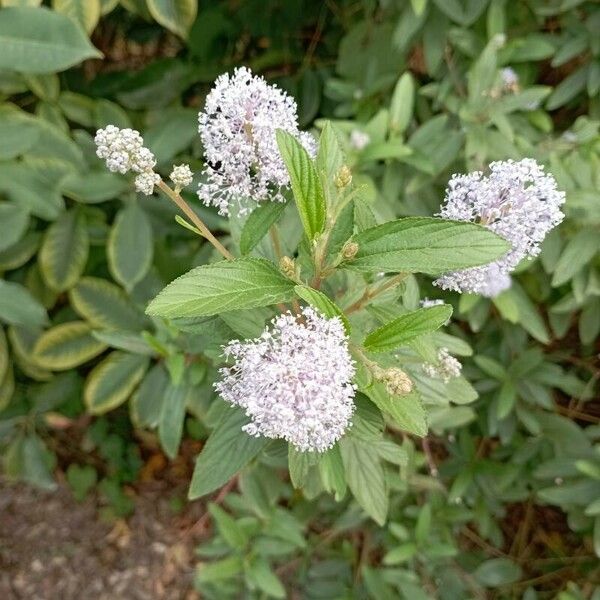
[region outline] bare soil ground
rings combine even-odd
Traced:
[[[136,489],[134,514],[124,520],[104,522],[99,518],[96,498],[88,498],[84,503],[76,503],[66,485],[54,492],[44,493],[26,486],[9,484],[0,480],[0,600],[194,600],[199,598],[192,586],[195,541],[188,530],[204,510],[198,503],[187,503],[182,512],[176,513],[171,500],[186,491],[167,489],[162,481],[143,484]]]

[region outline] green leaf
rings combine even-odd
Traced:
[[[424,334],[433,332],[447,323],[452,313],[452,309],[450,305],[445,304],[421,309],[404,314],[383,326],[369,333],[365,339],[364,346],[369,352],[389,352]]]
[[[0,279],[0,321],[16,325],[23,325],[31,327],[46,325],[48,318],[45,309],[30,293],[27,289],[20,284],[6,281]]]
[[[146,312],[150,315],[165,317],[195,317],[212,315],[231,310],[238,310],[265,306],[291,300],[294,295],[294,283],[279,272],[273,263],[263,259],[245,258],[229,261],[223,261],[198,267],[180,277],[165,287],[149,305]]]
[[[228,545],[232,548],[242,550],[248,542],[248,537],[242,528],[236,522],[233,518],[218,505],[213,503],[209,503],[208,509],[216,524],[218,532]]]
[[[0,148],[0,160],[9,160],[21,155],[34,146],[40,135],[40,130],[36,123],[36,119],[21,111],[15,110],[3,110],[0,114],[0,138],[2,141]]]
[[[64,195],[76,201],[88,204],[94,204],[114,199],[118,197],[130,187],[127,180],[120,175],[109,172],[99,172],[89,171],[84,174],[78,173],[73,173],[67,176],[61,183],[62,191]]]
[[[427,416],[421,400],[416,392],[403,396],[391,396],[380,383],[375,383],[364,391],[364,392],[382,412],[387,413],[400,428],[409,433],[422,437],[426,436],[428,431]]]
[[[0,382],[3,381],[8,370],[9,364],[9,353],[8,344],[4,328],[0,326]]]
[[[174,33],[186,39],[189,30],[195,20],[197,12],[197,0],[147,0],[147,6],[153,18],[160,24]]]
[[[293,289],[299,297],[309,304],[314,307],[323,315],[328,318],[332,318],[336,317],[340,318],[347,333],[350,333],[350,325],[347,318],[338,306],[323,293],[307,286],[298,285]]]
[[[88,323],[76,321],[58,325],[44,332],[38,339],[34,347],[33,354],[34,360],[43,368],[51,370],[65,370],[74,368],[85,363],[100,354],[106,349],[106,345],[93,337],[91,327]]]
[[[240,252],[244,255],[249,254],[260,242],[265,236],[269,230],[278,220],[284,211],[286,204],[281,202],[267,202],[255,208],[246,221],[243,227],[240,238]]]
[[[90,465],[81,466],[75,463],[71,463],[67,469],[66,474],[67,481],[71,489],[76,500],[80,502],[84,500],[88,493],[97,483],[97,471]]]
[[[46,283],[54,290],[60,292],[67,290],[75,285],[79,279],[85,267],[88,258],[89,246],[88,232],[83,214],[75,209],[66,212],[54,223],[46,231],[39,255],[39,262],[41,273]]]
[[[571,238],[565,247],[556,265],[552,281],[552,286],[555,287],[562,285],[571,279],[589,262],[595,257],[600,249],[600,237],[596,229],[582,229]]]
[[[345,261],[342,265],[350,269],[367,272],[418,272],[436,274],[485,264],[499,258],[510,249],[510,243],[480,225],[435,218],[419,217],[410,217],[382,224],[363,231],[352,238],[360,247],[356,255],[352,260]]]
[[[0,10],[0,45],[2,49],[0,56],[0,68],[14,70],[25,73],[44,73],[62,71],[87,59],[100,57],[101,53],[91,45],[83,30],[67,17],[42,7],[11,7]]]
[[[183,431],[183,427],[185,416],[186,402],[188,390],[187,386],[168,384],[162,405],[158,427],[159,440],[163,449],[169,458],[174,459],[177,455]]]
[[[277,130],[277,143],[290,177],[290,183],[296,205],[307,237],[312,241],[324,229],[326,214],[326,207],[323,188],[315,167],[307,152],[293,136],[282,130]]]
[[[507,558],[490,559],[482,563],[475,571],[473,575],[479,583],[487,587],[496,587],[516,582],[521,578],[522,572],[520,566]]]
[[[0,251],[5,250],[20,240],[26,229],[29,223],[29,213],[24,207],[10,202],[2,202],[0,205]]]
[[[415,92],[415,87],[414,80],[410,72],[405,72],[399,79],[393,93],[390,106],[390,116],[389,127],[392,132],[402,133],[409,125],[412,117]]]
[[[152,263],[153,253],[153,232],[147,213],[134,201],[130,201],[117,215],[109,236],[107,247],[108,262],[111,273],[116,281],[123,285],[127,290],[131,290],[136,284],[142,280],[147,273]]]
[[[288,449],[288,468],[292,485],[296,488],[301,488],[305,483],[310,467],[318,463],[319,456],[311,452],[304,452],[296,450],[293,445],[289,444]]]
[[[91,371],[86,381],[84,391],[84,401],[89,412],[93,414],[102,414],[122,404],[131,394],[146,372],[149,360],[147,357],[118,351],[114,351]]]
[[[333,200],[337,197],[337,192],[334,181],[335,176],[344,163],[344,157],[339,140],[330,122],[326,121],[320,135],[319,142],[319,146],[316,161],[316,166],[327,201],[326,205],[333,206]],[[349,234],[343,241],[349,237]]]
[[[253,584],[269,597],[284,599],[287,597],[285,588],[278,577],[271,568],[267,560],[260,556],[256,556],[246,569],[246,576]]]
[[[226,558],[209,563],[203,564],[199,567],[196,580],[200,583],[210,583],[226,581],[236,577],[243,571],[243,561],[242,556],[237,555],[233,555]]]
[[[8,363],[6,366],[4,372],[0,378],[0,413],[9,405],[15,390],[15,382],[12,364]]]
[[[385,524],[388,508],[388,494],[383,467],[377,451],[370,442],[348,436],[344,436],[339,443],[347,482],[352,493],[363,510],[381,526]]]
[[[318,464],[319,473],[324,487],[327,491],[334,493],[336,501],[340,501],[345,495],[347,488],[347,483],[345,477],[344,467],[339,447],[339,444],[335,446],[323,454]]]
[[[51,470],[53,462],[53,457],[38,436],[30,434],[24,437],[17,437],[6,452],[6,471],[10,479],[19,478],[32,485],[48,491],[56,489],[56,483],[53,478]]]
[[[52,7],[57,12],[65,15],[70,18],[78,24],[89,34],[93,31],[97,24],[101,14],[101,4],[100,0],[52,0]]]
[[[161,417],[163,403],[165,399],[165,392],[169,383],[169,378],[167,372],[162,364],[155,364],[148,372],[140,385],[132,397],[131,402],[131,410],[134,423],[140,427],[146,427],[153,428],[157,426]]]
[[[159,165],[166,163],[189,146],[197,135],[197,111],[192,109],[184,109],[178,108],[165,112],[158,123],[147,130],[144,134],[145,145],[152,150]]]
[[[240,429],[249,421],[243,411],[237,408],[228,408],[220,422],[210,436],[196,462],[194,471],[188,495],[189,499],[193,500],[210,493],[221,487],[261,451],[270,440],[266,438],[250,436]]]
[[[143,329],[145,325],[146,319],[139,309],[134,305],[119,287],[104,279],[92,277],[84,277],[69,292],[69,298],[72,306],[78,314],[94,326],[109,329],[136,331]]]

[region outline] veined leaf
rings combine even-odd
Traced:
[[[146,312],[150,315],[165,317],[188,317],[209,316],[226,311],[260,307],[287,301],[294,297],[294,283],[279,272],[273,263],[263,259],[244,258],[231,261],[223,261],[198,267],[178,278],[161,291],[149,305]]]
[[[416,392],[403,396],[391,396],[380,383],[376,383],[363,391],[380,410],[389,415],[396,424],[406,432],[423,437],[427,435],[428,428],[427,421],[427,416],[421,400]]]
[[[15,70],[24,73],[44,73],[62,71],[89,58],[100,57],[101,53],[91,45],[83,30],[67,17],[42,7],[11,7],[0,10],[0,45],[2,49],[0,56],[0,68]]]
[[[88,257],[89,245],[88,232],[83,214],[76,210],[66,212],[54,223],[50,226],[46,232],[39,255],[39,261],[41,273],[47,284],[54,290],[60,292],[67,290],[75,285],[83,272]]]
[[[367,350],[373,352],[389,352],[405,344],[418,336],[435,331],[446,323],[452,314],[452,307],[448,305],[440,305],[420,309],[404,314],[383,326],[369,333],[365,339],[364,345]]]
[[[15,110],[3,110],[0,114],[0,138],[2,142],[0,149],[0,160],[7,160],[15,158],[30,149],[37,141],[40,135],[40,131],[35,119],[23,111]]]
[[[84,400],[89,412],[93,414],[102,414],[120,405],[129,397],[143,377],[149,362],[148,357],[118,351],[114,351],[91,371],[85,383],[84,394]]]
[[[201,497],[221,487],[263,449],[269,441],[267,438],[250,436],[240,429],[248,422],[248,418],[240,408],[229,408],[219,424],[210,436],[196,462],[194,471],[188,495],[191,500]]]
[[[19,241],[21,237],[27,228],[29,221],[29,213],[24,207],[10,202],[2,202],[0,205],[0,251],[2,251]]]
[[[244,255],[249,254],[260,242],[268,232],[271,226],[275,224],[282,214],[287,204],[280,202],[267,202],[254,209],[243,226],[240,239],[240,252]]]
[[[388,508],[388,494],[383,467],[376,448],[369,442],[348,435],[341,439],[339,443],[347,482],[352,493],[363,510],[380,525],[385,524]]]
[[[409,217],[378,225],[359,233],[351,239],[358,244],[359,249],[355,257],[341,264],[347,268],[366,272],[380,271],[391,272],[418,272],[436,274],[485,264],[499,258],[510,249],[510,243],[482,226],[472,223],[452,221],[438,218],[416,217]]]
[[[290,134],[282,130],[277,130],[277,137],[278,146],[290,177],[291,188],[306,235],[311,242],[322,230],[325,224],[326,212],[326,207],[323,189],[315,167],[307,152],[299,142]]]
[[[143,279],[152,264],[153,250],[153,234],[151,225],[146,213],[137,202],[131,201],[117,215],[108,240],[107,253],[110,271],[116,281],[123,285],[127,290],[131,290],[137,283]]]
[[[69,291],[70,302],[77,313],[94,326],[109,329],[136,331],[143,329],[145,324],[145,317],[118,286],[104,279],[92,277],[83,277],[76,286]]]
[[[58,325],[44,332],[36,342],[33,352],[33,356],[36,362],[43,368],[51,370],[65,370],[74,368],[88,361],[101,353],[106,349],[106,345],[93,337],[91,327],[88,323],[76,321]]]
[[[347,318],[336,304],[323,293],[307,286],[297,285],[294,289],[297,295],[306,302],[317,309],[321,314],[328,318],[338,317],[342,322],[347,333],[350,332],[350,325]]]

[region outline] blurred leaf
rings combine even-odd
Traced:
[[[174,33],[184,38],[187,37],[188,32],[196,17],[197,11],[197,0],[147,0],[148,9],[155,20],[162,25]]]
[[[487,587],[497,587],[516,582],[521,578],[522,572],[520,567],[508,558],[497,558],[490,559],[482,563],[475,571],[473,575],[478,582]]]
[[[71,18],[82,27],[89,34],[93,31],[97,24],[101,13],[101,4],[100,0],[52,0],[52,6],[55,11],[63,14]]]
[[[158,426],[159,439],[162,447],[166,455],[173,460],[177,455],[182,436],[188,388],[184,385],[179,385],[169,384],[166,388],[162,404]]]

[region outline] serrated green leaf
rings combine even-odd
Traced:
[[[101,57],[101,53],[91,45],[83,30],[67,17],[42,7],[9,7],[0,11],[0,45],[2,49],[0,56],[0,68],[10,69],[25,73],[44,73],[62,71],[89,58]]]
[[[288,468],[292,485],[296,488],[301,488],[305,483],[310,468],[318,462],[319,456],[313,452],[304,452],[296,450],[292,444],[289,444],[288,449]]]
[[[435,218],[419,217],[408,217],[373,227],[355,235],[352,239],[358,244],[359,249],[354,259],[345,261],[342,265],[350,269],[368,272],[418,272],[436,274],[486,264],[504,255],[511,248],[507,241],[480,225]]]
[[[244,255],[249,254],[260,242],[267,234],[269,230],[278,220],[284,211],[286,204],[281,202],[268,202],[255,208],[246,221],[243,227],[240,238],[240,252]]]
[[[225,261],[201,266],[191,270],[168,285],[149,305],[146,312],[150,315],[165,317],[195,317],[212,315],[227,311],[261,307],[291,300],[294,295],[294,282],[288,279],[268,260],[253,258],[244,258],[230,261]]]
[[[69,299],[76,312],[93,326],[109,329],[136,331],[143,329],[146,321],[144,316],[118,286],[104,279],[93,277],[84,277],[69,292]]]
[[[102,414],[118,406],[127,400],[143,377],[148,365],[149,360],[147,357],[118,351],[114,351],[91,371],[86,380],[84,390],[84,401],[89,412],[93,414]]]
[[[332,318],[336,317],[340,318],[347,333],[349,333],[351,328],[347,318],[336,304],[323,293],[307,286],[297,285],[294,289],[297,295],[303,300],[318,310],[323,315],[328,318]]]
[[[322,185],[313,162],[305,149],[293,136],[282,130],[277,130],[277,143],[290,177],[290,183],[296,205],[307,237],[312,241],[324,229],[326,214],[326,204]]]
[[[107,253],[110,271],[116,281],[123,285],[127,290],[131,290],[136,284],[142,280],[147,273],[152,263],[154,239],[151,224],[146,213],[137,202],[131,201],[117,215],[109,236],[107,247]]]
[[[379,456],[372,444],[366,441],[349,436],[345,436],[339,442],[347,483],[352,493],[363,510],[381,526],[385,523],[388,510],[388,494],[383,467]]]
[[[422,437],[426,436],[428,431],[427,416],[421,400],[417,393],[413,392],[404,396],[392,396],[388,393],[383,385],[379,383],[375,383],[364,391],[364,392],[380,410],[390,416],[398,426],[409,433]]]
[[[33,350],[33,358],[42,368],[53,370],[65,370],[74,368],[94,358],[106,349],[106,345],[93,337],[91,326],[87,323],[80,321],[76,321],[58,325],[44,332],[38,339]]]
[[[89,239],[85,219],[82,213],[76,210],[72,210],[65,213],[54,223],[46,231],[39,254],[40,271],[46,283],[54,290],[58,292],[66,291],[77,283],[86,265],[89,249]]]
[[[220,422],[210,436],[196,462],[194,471],[188,495],[189,499],[193,500],[205,495],[221,487],[234,475],[259,453],[269,442],[268,438],[251,436],[242,431],[242,426],[248,423],[248,419],[242,410],[235,408],[228,408]]]
[[[369,352],[388,352],[394,350],[421,335],[435,331],[447,323],[452,314],[452,307],[446,304],[420,309],[404,314],[383,326],[369,333],[365,339],[364,346]]]

